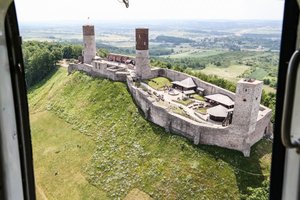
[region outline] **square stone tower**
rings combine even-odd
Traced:
[[[255,130],[259,111],[262,91],[262,85],[263,87],[262,81],[255,80],[251,79],[241,79],[237,84],[237,86],[235,98],[235,102],[233,114],[232,124],[235,128],[235,132],[245,135],[253,133]]]
[[[136,50],[135,69],[137,77],[143,80],[143,79],[147,79],[151,77],[151,70],[149,64],[149,52],[148,48],[149,42],[149,37],[148,39],[149,32],[147,28],[137,28],[136,31]]]
[[[84,63],[91,64],[92,60],[96,55],[96,48],[95,37],[94,26],[92,25],[84,25],[83,28],[83,40],[84,46],[83,55],[83,59]]]

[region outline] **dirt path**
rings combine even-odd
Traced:
[[[42,198],[44,200],[48,200],[48,199],[45,194],[43,190],[37,185],[36,187],[38,192]]]
[[[61,60],[60,59],[59,64],[62,68],[63,67],[67,68],[69,64],[65,59]]]

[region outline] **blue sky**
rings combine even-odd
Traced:
[[[269,20],[281,20],[283,15],[283,7],[284,1],[280,0],[129,0],[130,4],[129,8],[125,8],[124,4],[120,3],[121,0],[34,0],[15,0],[17,10],[18,20],[22,22],[45,21],[79,20],[85,20],[89,17],[93,20],[141,20],[164,19],[207,19],[242,20],[246,19]]]

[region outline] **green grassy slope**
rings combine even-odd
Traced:
[[[269,174],[271,145],[268,141],[261,141],[252,148],[251,157],[245,158],[238,152],[210,146],[195,146],[184,138],[167,133],[161,128],[145,120],[139,112],[126,88],[126,84],[102,79],[95,79],[77,72],[67,76],[67,71],[61,68],[48,80],[32,89],[29,93],[30,110],[33,136],[33,144],[37,183],[42,191],[52,199],[60,199],[64,194],[69,199],[84,199],[94,195],[99,196],[95,199],[111,199],[124,198],[134,187],[145,192],[155,199],[240,199],[240,194],[247,194],[247,187],[259,187]],[[67,196],[71,193],[69,189],[74,186],[75,197]],[[66,169],[66,175],[59,170]],[[80,178],[81,184],[77,183]]]
[[[88,163],[96,147],[95,142],[77,131],[72,129],[70,125],[59,118],[55,114],[46,111],[31,114],[31,123],[33,147],[36,183],[37,187],[36,191],[38,199],[45,199],[44,197],[51,199],[106,199],[106,193],[98,189],[87,182],[84,168]]]

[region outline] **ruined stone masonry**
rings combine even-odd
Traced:
[[[262,82],[257,80],[243,79],[238,82],[235,94],[229,91],[209,83],[203,81],[197,78],[174,70],[158,68],[151,68],[149,64],[149,52],[148,48],[149,44],[148,29],[144,28],[136,28],[136,55],[135,59],[129,56],[119,55],[109,55],[107,59],[102,59],[96,56],[96,51],[94,26],[83,26],[83,39],[84,43],[83,62],[78,64],[70,64],[67,71],[70,73],[74,70],[82,71],[92,76],[106,78],[115,81],[119,81],[126,82],[129,90],[134,100],[148,120],[162,127],[171,132],[185,137],[193,141],[195,145],[202,144],[215,145],[226,148],[241,151],[246,156],[250,156],[251,146],[257,142],[266,134],[270,134],[271,130],[271,109],[260,105],[262,89]],[[216,94],[227,99],[232,99],[234,102],[234,108],[225,108],[220,105],[213,107],[217,111],[220,106],[222,112],[226,111],[228,114],[223,123],[215,122],[209,118],[205,118],[196,112],[189,117],[174,113],[165,105],[159,102],[157,98],[162,96],[156,96],[150,92],[139,86],[145,79],[151,79],[157,77],[165,77],[177,83],[190,77],[196,86],[205,96]],[[186,93],[194,93],[191,90]],[[186,110],[191,109],[186,106]]]
[[[91,64],[91,63],[93,59],[96,55],[96,48],[95,37],[94,26],[89,25],[85,25],[84,27],[83,25],[83,38],[84,48],[83,53],[84,63]]]

